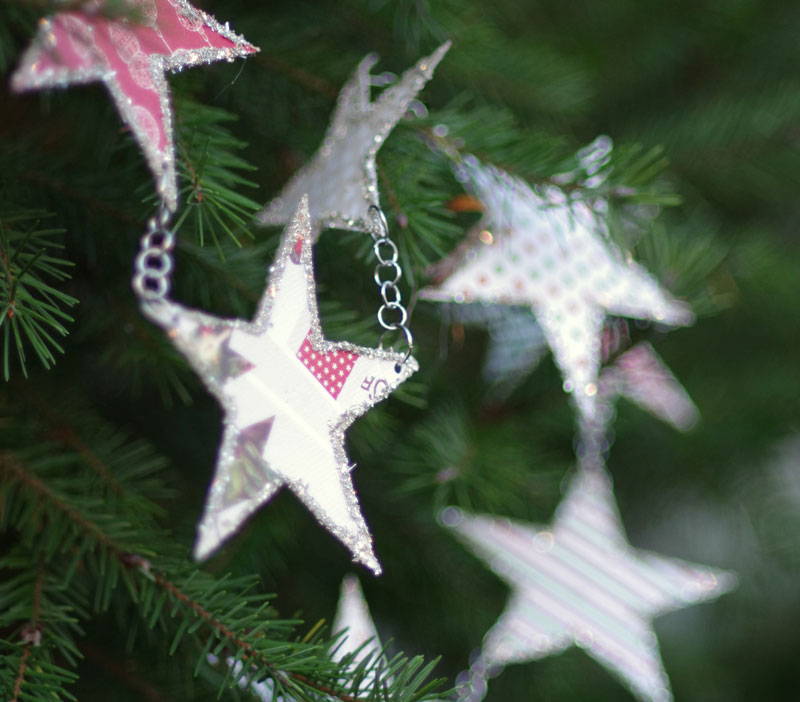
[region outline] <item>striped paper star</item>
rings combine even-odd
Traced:
[[[370,70],[378,58],[372,53],[361,61],[354,74],[341,90],[329,128],[321,146],[312,159],[295,174],[277,197],[272,200],[257,217],[265,225],[285,224],[292,215],[301,197],[309,194],[314,240],[324,227],[370,232],[369,206],[379,204],[375,158],[378,150],[419,92],[433,75],[434,70],[450,46],[448,41],[426,58],[421,59],[394,84],[385,90],[375,102],[370,102]]]
[[[470,156],[463,170],[486,211],[474,241],[469,241],[439,266],[441,274],[436,284],[422,290],[419,297],[436,301],[466,303],[475,302],[528,306],[533,311],[564,377],[564,389],[572,394],[581,414],[590,418],[597,412],[598,370],[600,365],[602,328],[607,314],[646,319],[669,325],[683,325],[693,322],[693,314],[685,304],[670,297],[644,269],[629,259],[610,241],[602,215],[583,200],[569,200],[563,190],[554,186],[536,191],[525,183],[496,168],[484,166]]]
[[[259,50],[207,14],[194,7],[186,0],[125,0],[119,9],[128,11],[132,16],[112,19],[103,14],[104,0],[91,0],[80,8],[58,13],[41,21],[38,33],[11,79],[12,88],[17,91],[66,86],[100,81],[104,83],[122,118],[137,140],[156,179],[164,178],[164,198],[171,209],[176,209],[177,197],[172,111],[169,88],[164,74],[201,64],[247,56]]]
[[[604,471],[580,471],[573,479],[551,527],[539,527],[486,516],[470,516],[451,506],[442,512],[441,521],[450,528],[512,588],[511,601],[484,639],[481,656],[481,669],[540,659],[576,644],[627,683],[638,699],[650,702],[668,702],[672,697],[651,620],[658,615],[716,597],[735,586],[734,575],[632,548],[626,541],[609,480]]]
[[[379,574],[380,567],[373,552],[371,536],[362,516],[350,475],[352,467],[344,451],[344,433],[354,420],[384,398],[418,368],[415,360],[398,353],[327,341],[322,337],[317,308],[311,253],[311,224],[307,201],[303,198],[284,236],[254,321],[222,319],[169,302],[146,303],[143,312],[166,330],[175,345],[185,355],[223,407],[225,430],[195,547],[195,557],[204,558],[235,532],[248,516],[286,484],[326,528],[349,548],[354,558]]]

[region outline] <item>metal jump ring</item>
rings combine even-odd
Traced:
[[[377,315],[379,323],[387,330],[395,330],[404,327],[407,321],[407,312],[401,304],[397,303],[388,303],[381,306],[378,311]],[[401,314],[401,319],[395,323],[387,323],[383,318],[383,312],[388,309],[399,310]]]
[[[375,220],[382,235],[383,236],[378,236],[376,232],[371,232],[373,239],[386,238],[389,230],[388,223],[385,215],[381,208],[373,204],[369,206],[368,211],[371,218]]]
[[[169,280],[163,276],[150,276],[145,273],[142,273],[134,278],[133,283],[134,290],[140,298],[151,301],[161,299],[165,297],[169,288]],[[152,283],[155,287],[148,285]]]
[[[395,372],[399,373],[406,362],[413,352],[414,347],[413,344],[413,337],[407,326],[403,325],[404,326],[397,327],[403,332],[408,348],[401,362],[395,363]],[[394,330],[386,330],[381,335],[379,339],[379,348],[383,348],[383,339],[388,332]]]
[[[389,283],[395,286],[402,276],[402,270],[397,262],[389,262],[387,263],[381,263],[376,266],[374,274],[374,280],[377,285],[381,286],[387,283]],[[392,279],[382,280],[380,272],[382,270],[388,269],[390,268],[394,270],[394,278]]]
[[[383,264],[396,263],[398,259],[399,254],[397,246],[391,239],[385,238],[380,238],[374,241],[373,250],[377,259]],[[384,258],[381,253],[381,246],[388,246],[391,250],[391,258]]]
[[[381,286],[380,292],[383,300],[386,305],[401,305],[401,291],[390,281],[386,281]],[[394,298],[390,300],[387,296],[387,291],[393,291]]]
[[[165,251],[155,248],[151,248],[143,251],[136,261],[136,267],[140,272],[149,274],[153,277],[165,277],[172,271],[173,265],[173,261],[171,257],[167,255]]]

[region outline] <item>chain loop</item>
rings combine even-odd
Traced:
[[[171,275],[174,264],[172,253],[175,243],[175,234],[167,228],[172,214],[163,198],[156,214],[147,221],[147,230],[141,238],[139,252],[136,257],[134,265],[135,270],[132,285],[134,291],[140,299],[150,302],[160,301],[167,297],[171,283]]]
[[[397,262],[399,254],[397,247],[391,239],[387,238],[381,238],[374,241],[373,249],[375,255],[381,265],[389,265]],[[391,250],[391,257],[387,259],[382,256],[380,250],[382,246],[388,246]]]
[[[386,281],[381,285],[380,292],[385,305],[389,306],[394,305],[401,305],[401,294],[398,288],[390,281]],[[393,296],[392,299],[389,299],[388,293],[391,292]]]
[[[385,331],[381,336],[381,347],[386,332],[400,330],[408,346],[408,350],[401,363],[405,363],[410,356],[413,349],[413,337],[407,325],[408,313],[402,302],[402,297],[397,284],[402,276],[402,270],[398,261],[399,257],[398,247],[389,237],[388,223],[383,211],[375,205],[370,205],[368,213],[373,223],[370,232],[374,242],[373,249],[377,262],[374,273],[374,281],[379,287],[383,304],[378,308],[377,319]],[[397,317],[396,321],[386,321],[385,316],[389,310],[393,316]],[[389,271],[389,277],[383,280],[382,271]],[[397,366],[398,373],[401,364]]]
[[[385,283],[395,286],[402,276],[402,271],[398,263],[394,262],[390,262],[386,264],[380,263],[376,266],[374,274],[374,280],[377,285],[382,287]],[[391,269],[394,273],[394,278],[385,280],[385,281],[381,279],[381,270]]]

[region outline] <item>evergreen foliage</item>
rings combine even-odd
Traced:
[[[663,655],[678,701],[792,699],[800,693],[796,673],[800,499],[798,493],[800,401],[797,365],[797,194],[800,187],[800,83],[795,74],[800,9],[776,0],[651,4],[613,0],[604,3],[332,0],[267,3],[209,1],[202,6],[262,49],[244,62],[203,66],[168,78],[173,92],[180,180],[174,299],[221,316],[251,317],[281,232],[254,226],[253,215],[318,148],[340,87],[365,53],[381,54],[376,70],[398,73],[448,38],[454,44],[421,96],[427,108],[401,121],[378,153],[379,186],[392,237],[400,246],[405,301],[428,280],[430,266],[452,250],[478,219],[451,167],[468,153],[537,185],[556,182],[575,198],[607,198],[610,236],[699,314],[695,327],[674,331],[632,324],[632,337],[650,340],[698,404],[704,420],[684,437],[621,401],[609,464],[626,529],[633,545],[739,572],[742,586],[733,595],[655,621]],[[487,338],[482,330],[443,323],[438,307],[419,301],[410,319],[422,371],[348,431],[354,479],[385,575],[378,579],[359,572],[390,662],[334,660],[330,623],[348,555],[285,490],[207,563],[195,564],[189,553],[221,432],[219,408],[160,331],[141,317],[130,284],[133,257],[155,202],[151,174],[100,84],[21,96],[10,93],[8,78],[42,14],[63,3],[10,0],[0,4],[0,322],[4,382],[0,392],[0,700],[165,700],[256,699],[241,677],[272,681],[275,699],[410,702],[443,698],[504,605],[508,591],[435,522],[444,504],[547,524],[573,462],[574,413],[548,356],[501,405],[489,401],[481,372]],[[325,336],[374,346],[380,337],[371,238],[364,233],[326,232],[313,249]],[[576,649],[555,658],[510,668],[490,683],[488,700],[629,701],[630,692]],[[575,154],[602,133],[616,143],[599,188],[588,188]],[[367,690],[371,671],[382,683]]]

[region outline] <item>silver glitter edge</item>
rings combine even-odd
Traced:
[[[99,65],[86,69],[64,69],[33,76],[31,69],[40,51],[46,51],[45,38],[52,28],[52,17],[45,18],[40,23],[39,31],[23,55],[19,66],[11,77],[11,87],[16,93],[50,87],[65,88],[74,84],[85,84],[100,81],[105,84],[123,121],[130,129],[143,152],[147,163],[158,184],[163,175],[163,197],[171,210],[175,211],[177,207],[177,178],[170,94],[164,73],[168,71],[175,72],[201,63],[206,64],[222,60],[232,61],[235,57],[244,58],[261,50],[231,30],[228,24],[222,25],[211,15],[193,6],[186,0],[170,0],[172,4],[188,12],[195,13],[202,19],[204,25],[234,43],[234,47],[223,49],[209,47],[189,50],[179,49],[170,56],[159,54],[148,54],[148,66],[158,94],[165,137],[165,146],[163,154],[150,143],[144,130],[139,127],[125,93],[116,77],[116,73]]]
[[[360,416],[380,401],[420,367],[413,357],[406,358],[404,353],[358,346],[347,342],[331,342],[324,339],[319,320],[311,247],[311,226],[307,197],[304,197],[284,234],[274,264],[270,266],[265,290],[253,321],[223,319],[170,302],[142,303],[142,313],[168,332],[175,327],[179,315],[189,313],[206,326],[239,330],[257,336],[268,330],[274,299],[269,293],[270,288],[279,289],[284,269],[298,236],[302,237],[301,259],[307,283],[307,302],[311,318],[310,344],[316,351],[326,353],[339,350],[352,352],[364,357],[388,360],[400,365],[401,370],[388,384],[388,388],[373,400],[359,403],[343,413],[338,421],[332,423],[329,434],[350,516],[359,526],[358,532],[341,529],[327,518],[324,509],[304,492],[302,482],[283,477],[267,483],[257,497],[257,501],[243,513],[242,521],[259,509],[285,483],[309,508],[320,523],[350,549],[354,562],[360,562],[378,575],[383,571],[372,549],[372,538],[361,513],[350,475],[353,469],[344,450],[345,430]],[[231,475],[221,475],[225,466],[230,465],[240,432],[235,423],[237,408],[215,377],[211,368],[193,355],[184,353],[209,390],[216,396],[224,411],[223,424],[223,438],[199,530],[203,529],[206,514],[215,500],[215,493],[223,492]],[[195,555],[197,559],[209,556],[210,552]]]

